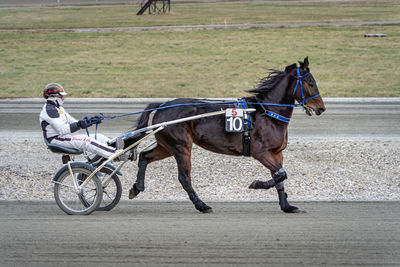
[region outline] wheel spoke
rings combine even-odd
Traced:
[[[75,189],[75,186],[70,184],[73,182],[69,169],[66,169],[55,178],[55,183],[54,192],[57,203],[63,211],[69,214],[88,214],[94,211],[100,203],[102,199],[102,189],[101,182],[96,175],[89,181],[81,191]],[[72,174],[76,180],[78,185],[81,185],[91,173],[90,168],[84,166],[80,166],[76,164],[71,165]],[[86,165],[83,162],[82,165]]]

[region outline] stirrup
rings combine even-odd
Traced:
[[[124,140],[120,137],[119,136],[116,140],[116,151],[119,151],[124,149]],[[117,157],[117,160],[120,161],[127,161],[129,156],[128,153],[125,152],[125,153]]]
[[[119,136],[116,140],[116,146],[115,144],[116,150],[123,150],[124,148],[124,140],[120,137]]]
[[[128,158],[128,159],[132,161],[136,161],[137,159],[137,147],[135,147],[128,152],[130,152]]]

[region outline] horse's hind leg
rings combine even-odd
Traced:
[[[136,182],[134,183],[132,187],[129,191],[129,199],[132,199],[137,196],[140,192],[144,191],[145,187],[144,182],[146,169],[148,164],[155,161],[161,160],[167,157],[172,156],[166,149],[159,145],[157,145],[154,149],[140,153],[139,157],[138,166],[138,170]]]
[[[190,173],[191,171],[191,148],[181,148],[182,149],[177,148],[174,153],[174,156],[177,162],[178,166],[178,178],[182,186],[187,193],[190,199],[195,206],[196,209],[204,213],[208,213],[212,212],[212,208],[205,204],[197,195],[192,186]]]

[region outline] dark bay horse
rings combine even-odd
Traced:
[[[286,67],[284,71],[273,71],[266,77],[262,79],[257,87],[248,91],[252,96],[241,98],[247,103],[247,107],[257,109],[250,115],[253,126],[250,132],[250,155],[270,170],[273,179],[265,181],[254,181],[248,188],[255,189],[268,189],[274,186],[278,193],[280,207],[285,212],[299,212],[298,208],[288,203],[283,182],[287,177],[283,164],[283,157],[282,152],[286,147],[288,139],[288,122],[292,115],[296,100],[304,107],[306,113],[311,116],[313,112],[318,115],[325,111],[324,103],[319,93],[316,82],[310,72],[308,58],[304,58],[299,67],[295,64]],[[155,135],[157,143],[155,148],[143,152],[139,155],[137,179],[128,193],[130,199],[136,197],[144,188],[145,171],[148,164],[172,156],[176,159],[178,167],[178,179],[197,210],[205,213],[212,212],[212,208],[205,204],[198,196],[192,186],[191,179],[191,151],[193,143],[205,149],[218,153],[236,156],[243,156],[243,133],[231,133],[225,131],[225,115],[218,115],[166,126],[166,128]],[[219,110],[229,108],[229,105],[219,104],[194,105],[202,101],[198,99],[176,99],[165,103],[152,103],[146,109],[152,109],[162,106],[177,105],[177,107],[159,110],[155,112],[152,123],[154,124]],[[136,129],[147,127],[151,112],[146,112],[141,115]],[[134,140],[126,140],[126,145],[132,144]],[[181,106],[176,104],[186,104]],[[234,107],[230,103],[230,108]]]

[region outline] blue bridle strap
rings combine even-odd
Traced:
[[[304,103],[310,100],[319,96],[321,95],[319,94],[316,95],[307,99],[303,100],[304,102]]]
[[[282,106],[297,107],[297,106],[301,105],[302,106],[308,101],[317,97],[321,94],[317,94],[309,98],[305,99],[304,94],[303,86],[303,82],[302,80],[310,74],[309,72],[302,75],[300,73],[300,67],[297,67],[297,78],[296,76],[297,81],[292,94],[294,96],[300,84],[300,88],[302,97],[302,102],[299,102],[299,105],[297,104],[292,105],[284,104],[267,104],[265,105]],[[267,111],[266,114],[271,117],[284,122],[289,123],[290,119],[270,111]],[[263,103],[259,103],[257,104],[264,105],[264,103]]]
[[[302,102],[299,104],[304,105],[306,101],[316,97],[318,96],[313,96],[313,97],[306,100],[304,96],[303,84],[302,79],[309,75],[309,73],[305,73],[304,75],[300,75],[300,67],[297,67],[297,81],[294,89],[292,94],[294,97],[294,93],[295,94],[299,84],[300,84],[301,91],[302,97]]]

